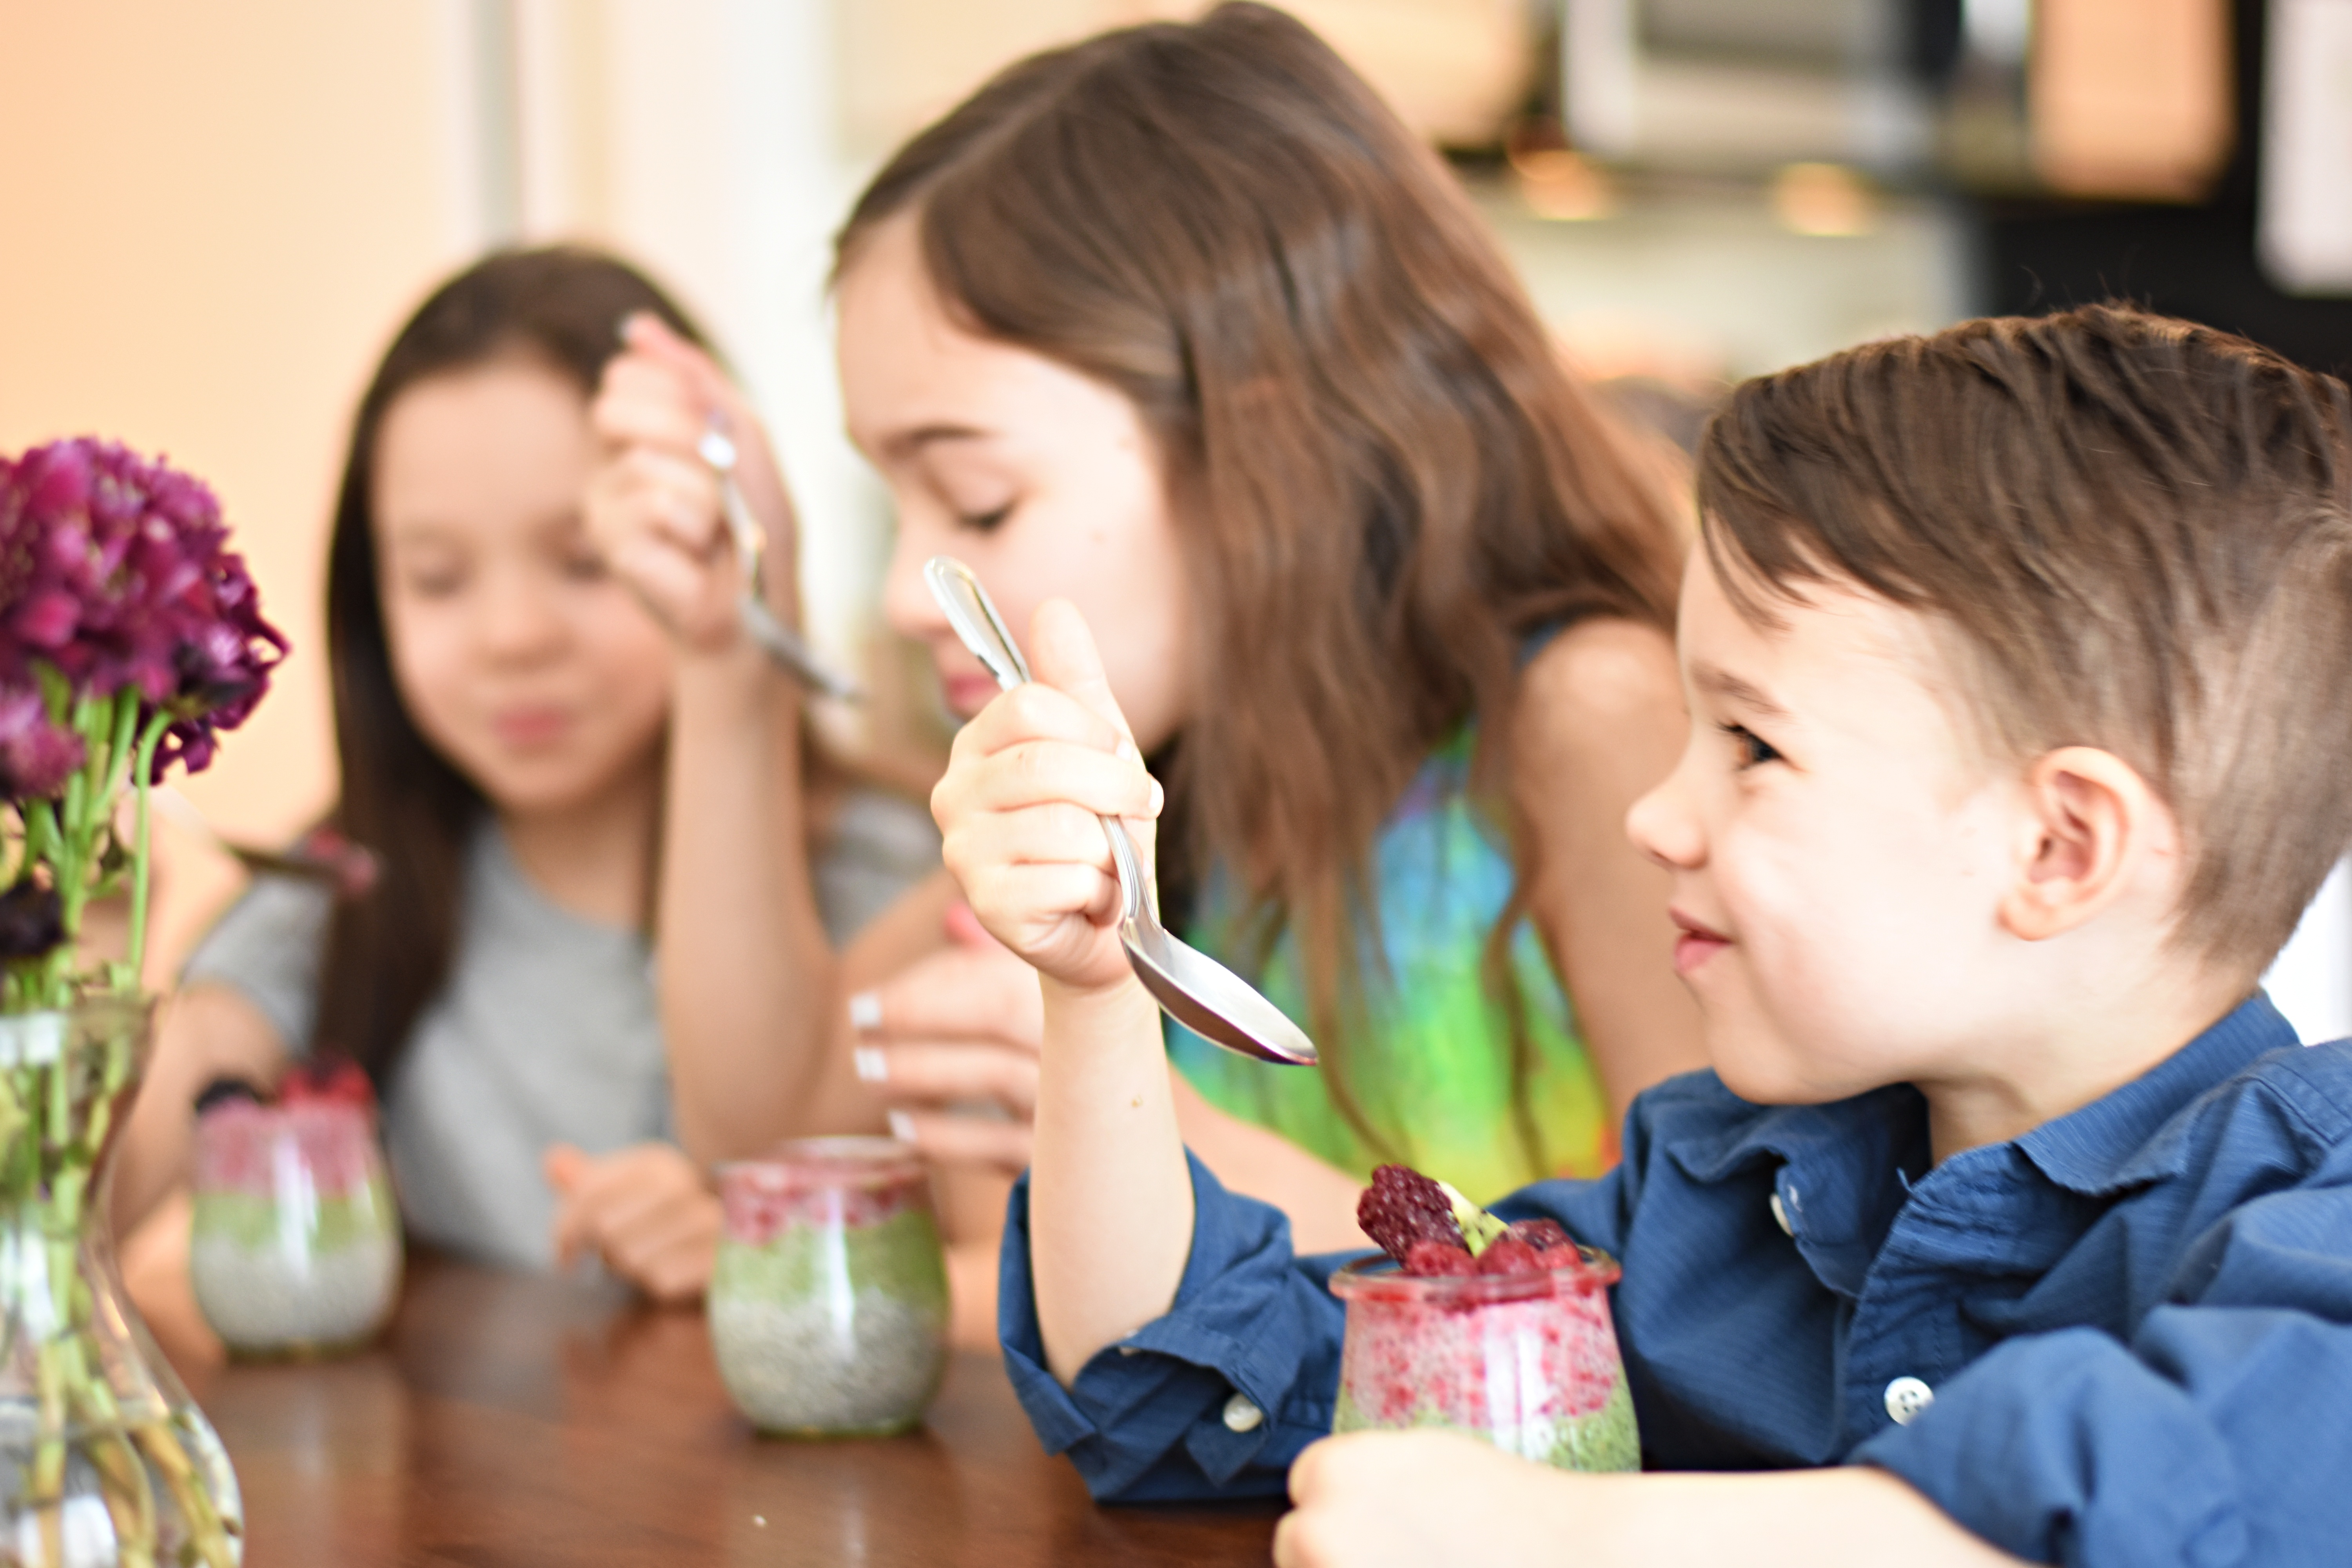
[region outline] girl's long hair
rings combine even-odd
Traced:
[[[1531,637],[1583,616],[1615,616],[1671,631],[1680,546],[1676,510],[1564,367],[1529,302],[1454,180],[1354,73],[1306,27],[1271,8],[1236,3],[1196,23],[1126,29],[1016,64],[901,150],[866,191],[837,241],[837,273],[878,224],[912,213],[930,281],[970,331],[1073,366],[1127,395],[1158,439],[1197,615],[1191,717],[1168,764],[1179,869],[1217,866],[1242,892],[1242,957],[1255,963],[1286,930],[1297,940],[1310,1015],[1339,1110],[1376,1150],[1385,1145],[1348,1085],[1347,1041],[1361,1028],[1357,968],[1377,909],[1366,871],[1375,835],[1423,762],[1466,721],[1476,722],[1478,789],[1512,834],[1519,889],[1486,944],[1486,979],[1512,1020],[1515,1083],[1525,1089],[1530,1047],[1507,946],[1526,911],[1531,838],[1504,802],[1517,664]],[[1549,1166],[1524,1110],[1519,1130],[1532,1158]]]
[[[478,789],[431,747],[412,721],[397,688],[382,612],[372,509],[374,458],[383,418],[402,393],[424,380],[517,355],[547,365],[592,396],[606,363],[619,348],[618,325],[629,313],[650,310],[688,339],[702,342],[698,330],[655,284],[618,259],[584,248],[563,247],[493,253],[440,286],[400,330],[357,407],[339,490],[329,554],[326,630],[341,794],[332,819],[344,835],[376,852],[381,872],[368,895],[336,904],[326,938],[314,1044],[353,1058],[383,1086],[420,1015],[446,981],[457,941],[467,846],[488,805]]]

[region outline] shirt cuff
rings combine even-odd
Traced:
[[[1011,1196],[1000,1266],[1000,1334],[1008,1374],[1047,1452],[1067,1454],[1098,1499],[1159,1500],[1280,1492],[1290,1458],[1329,1430],[1336,1393],[1342,1311],[1325,1286],[1328,1264],[1293,1258],[1286,1219],[1272,1206],[1230,1194],[1189,1151],[1195,1226],[1186,1268],[1170,1311],[1097,1354],[1066,1389],[1045,1366],[1031,1283],[1026,1175]]]

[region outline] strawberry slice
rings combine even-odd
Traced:
[[[356,1064],[344,1058],[320,1058],[299,1064],[289,1071],[281,1080],[278,1090],[279,1103],[290,1105],[307,1102],[341,1103],[362,1109],[371,1109],[376,1100],[368,1075]]]

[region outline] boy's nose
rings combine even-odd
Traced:
[[[1705,858],[1705,837],[1696,813],[1689,809],[1677,786],[1683,771],[1679,767],[1632,805],[1625,817],[1625,833],[1634,847],[1653,861],[1671,869],[1691,869],[1701,864]]]

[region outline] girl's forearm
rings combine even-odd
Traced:
[[[657,976],[678,1135],[690,1154],[706,1162],[743,1156],[794,1131],[812,1100],[839,1009],[835,957],[817,914],[808,856],[797,694],[746,640],[722,654],[682,658],[672,709],[656,914]]]
[[[1173,1105],[1157,1007],[1133,979],[1106,990],[1079,993],[1046,978],[1040,1079],[1029,1202],[1032,1279],[1048,1368],[1067,1385],[1094,1354],[1170,1310],[1190,1254],[1193,1225],[1192,1189]]]

